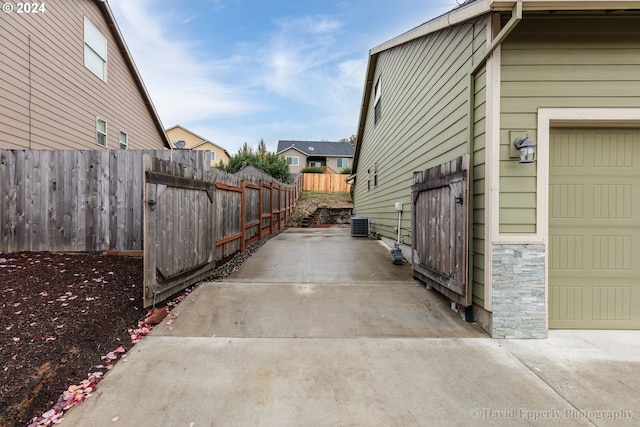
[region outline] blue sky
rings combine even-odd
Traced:
[[[262,137],[270,151],[276,151],[277,140],[323,140],[336,141],[356,133],[369,49],[457,6],[456,0],[108,0],[113,12],[165,128],[179,124],[225,148],[233,155],[245,141],[254,149]]]

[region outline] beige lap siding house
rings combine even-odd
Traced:
[[[206,139],[179,125],[176,125],[166,130],[166,132],[171,141],[174,148],[183,149],[202,151],[210,151],[210,156],[211,166],[215,166],[221,163],[229,164],[230,156],[226,149]],[[180,147],[175,145],[180,141],[184,141],[184,146]]]
[[[0,13],[0,124],[0,149],[157,149],[170,148],[169,141],[106,1],[94,0],[57,0],[53,2],[45,2],[37,14]]]
[[[340,173],[343,169],[351,167],[354,154],[354,148],[350,143],[346,142],[314,141],[299,141],[279,140],[277,148],[277,155],[287,160],[291,173],[298,173],[303,169],[310,166],[323,168],[329,173]]]
[[[355,210],[372,221],[372,231],[390,241],[396,237],[394,202],[404,202],[402,228],[411,229],[412,174],[467,154],[471,154],[469,197],[472,202],[468,257],[472,309],[475,320],[495,337],[546,337],[548,328],[640,329],[640,90],[640,1],[517,1],[474,0],[372,49],[370,55],[361,111],[353,173],[355,177]],[[527,136],[537,144],[537,162],[519,164],[514,139]]]

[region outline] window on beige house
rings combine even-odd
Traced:
[[[286,159],[288,165],[291,166],[299,166],[299,157],[297,156],[287,156]]]
[[[90,21],[86,16],[84,19],[84,62],[86,67],[103,80],[106,81],[107,63],[107,40],[104,36]]]
[[[338,158],[337,161],[337,167],[340,168],[348,168],[349,166],[349,159],[347,158]]]
[[[125,150],[127,149],[128,145],[128,135],[124,132],[120,131],[119,138],[120,149]]]
[[[107,146],[107,122],[97,117],[96,121],[96,140],[97,144],[103,147]]]
[[[216,155],[215,151],[211,151],[210,154],[210,161],[212,162],[216,161]]]

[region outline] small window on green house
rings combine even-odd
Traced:
[[[367,189],[370,190],[371,188],[371,171],[369,168],[367,171]]]
[[[378,166],[376,162],[374,165],[373,179],[374,183],[374,188],[377,187],[378,183]]]
[[[96,140],[97,144],[103,147],[107,147],[107,122],[97,117],[96,121]]]
[[[121,150],[126,150],[128,146],[128,135],[124,132],[120,131],[119,138],[119,145]]]
[[[381,118],[381,107],[382,109],[381,100],[381,76],[377,81],[375,86],[374,99],[374,123],[378,123],[378,122]]]

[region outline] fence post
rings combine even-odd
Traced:
[[[274,214],[272,211],[272,232],[278,230],[280,225],[279,202],[274,195],[274,193],[279,193],[276,186],[272,183],[271,194],[271,199],[272,209],[274,212],[278,212],[278,220],[274,225]],[[277,203],[273,203],[275,199]],[[276,208],[277,205],[277,210]]]
[[[258,184],[259,186],[258,202],[259,222],[259,230],[258,237],[259,235],[259,240],[262,240],[263,236],[263,186],[262,188],[263,183],[260,179]]]
[[[243,252],[246,248],[246,181],[242,179],[241,184],[241,190],[240,213],[240,230],[242,234],[241,239],[240,245],[241,245],[240,251]]]
[[[271,217],[270,216],[269,227],[269,234],[273,234],[274,230],[273,219],[274,221],[273,202],[273,185],[271,182],[269,185],[269,192],[270,196],[269,201],[269,209]]]

